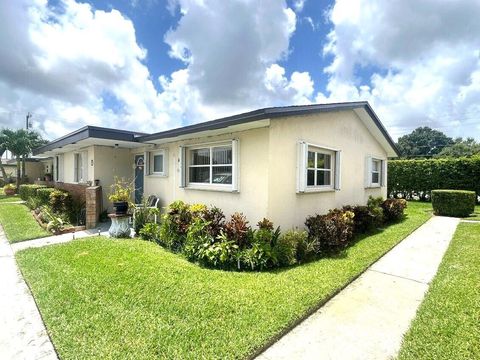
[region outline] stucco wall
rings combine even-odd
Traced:
[[[107,209],[112,210],[112,205],[107,198],[110,191],[110,187],[114,182],[114,177],[124,178],[129,180],[133,180],[133,156],[129,149],[116,148],[105,146],[92,146],[92,158],[89,152],[89,171],[88,175],[90,180],[98,179],[102,187],[103,197],[103,209]],[[93,158],[93,166],[90,165]]]
[[[362,122],[353,111],[345,111],[276,119],[271,121],[269,137],[270,148],[269,154],[268,217],[276,224],[280,224],[284,229],[297,226],[303,227],[306,216],[317,213],[324,213],[333,208],[349,204],[365,204],[369,195],[386,197],[386,187],[371,189],[365,189],[365,159],[368,155],[380,158],[386,158],[386,152],[369,132]],[[319,192],[296,194],[297,142],[304,141],[314,144],[341,150],[341,189],[336,191]]]
[[[167,144],[159,147],[168,151],[168,176],[162,177],[151,175],[145,177],[145,195],[155,194],[160,197],[162,206],[167,205],[177,199],[192,203],[212,204],[223,209],[227,216],[237,211],[244,213],[253,225],[267,215],[268,173],[268,151],[269,131],[267,127],[218,136],[206,137]],[[179,146],[207,143],[235,139],[239,139],[239,193],[189,189],[179,187],[179,176],[180,172],[178,163],[179,155]]]

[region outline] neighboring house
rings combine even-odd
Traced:
[[[28,181],[31,182],[39,178],[43,178],[45,174],[45,170],[44,165],[40,159],[34,158],[27,158],[25,162],[25,173],[28,178]],[[16,172],[17,168],[16,163],[16,159],[1,159],[7,177],[16,178]],[[2,176],[1,172],[0,176]]]
[[[237,211],[245,214],[252,224],[266,217],[283,228],[303,226],[306,216],[349,204],[365,204],[369,195],[386,197],[387,158],[398,156],[394,143],[367,102],[346,103],[267,108],[198,124],[148,135],[130,132],[88,126],[35,150],[34,154],[54,157],[54,177],[56,181],[76,183],[99,180],[106,194],[114,176],[127,177],[135,181],[137,203],[142,195],[156,194],[164,205],[179,199],[191,203],[203,203],[220,207],[227,215]]]

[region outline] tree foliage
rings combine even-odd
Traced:
[[[464,139],[460,138],[456,138],[454,144],[453,144],[442,149],[439,153],[434,156],[437,157],[450,157],[455,158],[464,156],[469,157],[480,153],[480,143],[476,142],[474,138],[470,138]]]
[[[398,139],[397,147],[403,157],[429,157],[438,154],[446,147],[454,144],[453,139],[445,135],[443,132],[426,127],[418,127],[411,133],[403,136]]]

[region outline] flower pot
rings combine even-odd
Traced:
[[[123,215],[127,213],[128,209],[128,202],[122,201],[124,202],[113,202],[113,206],[115,211],[115,214],[119,215]]]
[[[11,189],[7,188],[8,189],[4,189],[4,191],[5,195],[10,196],[14,195],[15,193],[15,189]]]
[[[100,180],[99,179],[95,179],[94,182],[95,186],[99,186],[100,182]]]

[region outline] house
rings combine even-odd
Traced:
[[[29,182],[33,182],[35,180],[39,178],[43,178],[48,171],[45,171],[45,167],[41,159],[35,158],[29,158],[31,157],[25,159],[25,174]],[[3,168],[7,177],[12,179],[16,177],[17,166],[16,159],[12,158],[13,159],[1,159]],[[0,176],[2,176],[1,172]]]
[[[139,201],[143,195],[156,194],[164,205],[178,199],[191,203],[211,204],[222,208],[227,215],[237,211],[245,214],[252,224],[266,217],[284,229],[303,225],[306,216],[349,204],[365,204],[370,195],[386,197],[387,159],[398,155],[395,145],[368,102],[349,102],[345,103],[266,108],[206,122],[151,134],[146,134],[87,126],[35,150],[35,154],[54,158],[54,181],[78,184],[88,182],[92,184],[97,179],[104,188],[104,208],[110,206],[105,197],[114,176],[127,177],[135,181],[135,201]]]

